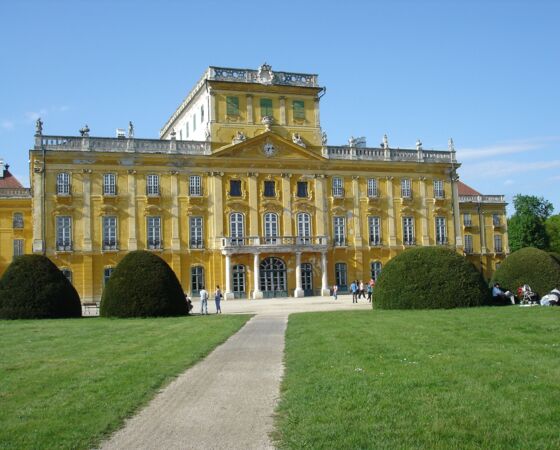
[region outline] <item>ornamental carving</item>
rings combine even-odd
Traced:
[[[271,71],[271,66],[265,63],[264,64],[260,66],[257,72],[257,82],[262,84],[265,85],[271,85],[273,82],[274,78],[274,74],[272,70]]]

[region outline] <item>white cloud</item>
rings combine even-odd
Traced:
[[[467,172],[475,178],[497,177],[501,177],[537,171],[544,171],[550,169],[555,169],[560,168],[560,160],[550,160],[546,161],[520,162],[509,161],[505,164],[504,161],[487,161],[483,163],[470,164],[462,167],[462,173]]]
[[[26,112],[25,114],[26,118],[30,121],[35,121],[41,117],[45,117],[48,113],[47,108],[43,108],[38,111],[34,111]]]
[[[529,152],[542,148],[548,143],[560,141],[560,136],[547,136],[528,139],[518,140],[475,148],[466,148],[458,149],[457,154],[459,160],[469,160],[486,158],[495,156]]]
[[[0,124],[1,129],[10,130],[14,128],[15,124],[13,121],[9,120],[3,120]]]

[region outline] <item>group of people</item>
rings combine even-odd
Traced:
[[[208,305],[209,293],[203,286],[199,292],[200,297],[201,301],[201,308],[200,315],[208,314]],[[216,289],[214,293],[214,298],[216,310],[216,314],[221,314],[221,302],[223,295],[219,286],[216,286]],[[189,313],[193,308],[192,301],[190,297],[185,292],[185,297]]]
[[[530,305],[539,304],[537,293],[533,292],[529,286],[526,284],[518,288],[517,293],[521,304],[525,303]],[[516,302],[514,294],[508,290],[503,291],[499,283],[494,283],[492,290],[492,295],[495,300],[504,300],[509,301],[513,306]],[[540,305],[545,306],[560,306],[560,290],[554,288],[552,291],[540,299]]]
[[[366,285],[363,281],[353,280],[350,286],[350,289],[352,296],[353,303],[358,303],[359,298],[367,298],[368,302],[372,303],[373,290],[375,286],[375,281],[372,277]],[[335,300],[337,299],[338,287],[337,285],[334,285],[332,291],[333,289],[333,296]]]

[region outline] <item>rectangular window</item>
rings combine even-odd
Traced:
[[[378,197],[378,186],[377,179],[373,178],[369,178],[367,182],[367,196],[370,198],[374,198]]]
[[[56,191],[57,195],[69,195],[70,193],[70,177],[69,173],[63,172],[57,174],[57,176]]]
[[[464,249],[465,253],[469,254],[473,253],[473,246],[472,235],[468,235],[468,234],[464,236]]]
[[[186,126],[186,138],[189,138],[189,124],[187,121]]]
[[[103,285],[105,286],[107,283],[114,270],[114,268],[112,267],[106,267],[105,269],[104,267],[103,278]]]
[[[499,214],[493,214],[492,217],[493,222],[493,226],[500,226],[501,224],[501,215]]]
[[[266,180],[268,181],[264,181],[264,196],[267,197],[275,197],[275,182],[270,180]]]
[[[190,217],[189,223],[190,227],[190,248],[199,249],[204,248],[203,243],[203,217]]]
[[[191,296],[199,296],[200,290],[204,288],[204,268],[201,266],[193,266],[191,269]]]
[[[147,245],[148,249],[162,249],[161,234],[161,216],[147,216]]]
[[[346,290],[347,286],[347,267],[345,263],[335,263],[335,280],[336,284],[340,290]]]
[[[261,98],[260,101],[261,118],[265,117],[266,116],[272,117],[273,115],[272,100],[267,98]]]
[[[17,212],[13,214],[13,224],[12,224],[14,229],[22,229],[24,226],[23,213]]]
[[[381,222],[380,217],[376,216],[368,216],[369,236],[369,242],[370,246],[376,246],[381,244]]]
[[[297,197],[302,198],[307,198],[308,196],[308,183],[304,181],[298,181],[297,184]]]
[[[293,103],[293,116],[295,120],[304,120],[305,118],[305,105],[303,100],[294,100]]]
[[[205,122],[204,121],[204,105],[201,105],[200,109],[201,123]]]
[[[239,116],[239,98],[237,97],[231,96],[227,96],[226,99],[227,110],[226,114],[229,116]]]
[[[472,226],[472,217],[470,213],[464,213],[463,216],[463,220],[464,226],[468,227]]]
[[[338,177],[334,177],[332,180],[332,195],[335,197],[344,197],[343,179]]]
[[[442,180],[434,180],[434,198],[439,199],[443,199],[445,195],[444,194],[444,184]]]
[[[411,180],[407,178],[405,178],[401,180],[401,197],[404,198],[410,198],[412,197],[411,184]]]
[[[230,188],[229,195],[232,197],[239,197],[242,195],[241,188],[241,180],[230,180]]]
[[[154,174],[150,174],[148,175],[147,176],[147,181],[146,188],[148,197],[149,196],[159,196],[160,192],[159,185],[159,175]]]
[[[116,174],[110,173],[105,173],[107,174],[103,174],[103,195],[116,195]]]
[[[193,114],[193,134],[196,130],[196,114]]]
[[[435,221],[436,231],[436,244],[439,245],[443,245],[447,244],[446,225],[446,221],[445,217],[436,217]]]
[[[333,218],[334,224],[334,246],[346,246],[346,226],[345,217],[338,216]]]
[[[502,236],[500,235],[494,235],[494,249],[496,253],[500,253],[503,251],[502,242]]]
[[[57,251],[72,251],[72,221],[70,216],[56,216],[56,247]]]
[[[415,245],[414,222],[414,217],[403,217],[403,245]]]
[[[194,175],[189,177],[189,195],[192,196],[202,196],[201,177],[197,175]]]
[[[103,238],[103,250],[117,250],[117,216],[103,216]]]
[[[13,242],[13,256],[14,258],[18,256],[20,256],[24,254],[24,240],[22,239],[14,239]]]

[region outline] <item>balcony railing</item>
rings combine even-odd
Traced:
[[[357,160],[392,161],[397,161],[449,163],[455,162],[455,153],[448,151],[424,150],[418,151],[413,149],[375,148],[368,148],[345,146],[328,146],[323,148],[323,156],[330,159]]]
[[[459,201],[465,203],[505,203],[505,196],[501,195],[459,195]]]
[[[260,248],[258,249],[274,248],[275,250],[282,249],[289,251],[307,247],[311,249],[314,248],[326,248],[328,244],[328,240],[326,236],[312,236],[308,237],[292,236],[253,236],[249,237],[224,237],[219,239],[219,244],[222,249],[238,249],[242,248],[253,249]]]
[[[56,245],[56,251],[63,252],[71,252],[72,250],[72,243],[70,242],[57,242]]]
[[[204,244],[202,239],[191,239],[189,243],[189,248],[194,249],[202,249],[204,248]]]
[[[103,251],[117,251],[118,249],[118,247],[116,241],[107,241],[103,243]]]

